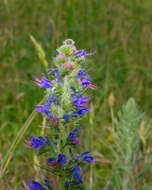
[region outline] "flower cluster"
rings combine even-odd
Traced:
[[[36,105],[34,106],[37,111],[42,113],[43,117],[47,120],[47,128],[51,129],[51,136],[47,137],[40,136],[36,138],[35,135],[31,135],[29,140],[27,143],[29,147],[35,149],[38,155],[44,155],[45,161],[43,164],[43,169],[50,171],[54,174],[59,177],[60,189],[66,189],[71,190],[76,188],[78,189],[83,183],[83,179],[82,175],[81,168],[85,163],[90,163],[94,161],[93,157],[89,155],[91,153],[88,151],[79,154],[75,153],[76,148],[80,141],[78,134],[80,129],[78,121],[81,119],[82,115],[86,113],[90,110],[88,102],[89,102],[89,98],[84,94],[87,88],[96,89],[96,86],[91,83],[89,74],[88,76],[84,67],[85,57],[93,55],[93,53],[88,53],[83,49],[78,51],[73,40],[69,39],[64,41],[62,46],[61,46],[54,52],[56,55],[53,60],[54,68],[47,68],[44,73],[40,79],[36,78],[34,83],[39,87],[45,89],[45,98],[44,102],[40,105]],[[40,183],[29,179],[26,183],[29,190],[50,190],[59,188],[54,187],[47,179],[43,179]]]

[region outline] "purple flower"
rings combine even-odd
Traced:
[[[57,161],[54,157],[50,157],[47,159],[47,163],[50,164],[51,164],[52,167],[56,167],[59,168],[62,164],[66,164],[66,158],[64,154],[58,154],[58,156]]]
[[[71,143],[74,144],[78,144],[80,142],[80,138],[74,137],[76,138],[71,139]]]
[[[37,79],[37,77],[35,80],[35,84],[41,87],[52,87],[53,86],[52,82],[47,79],[46,79],[44,75],[42,75],[41,79]]]
[[[72,113],[75,115],[81,115],[86,113],[89,112],[89,108],[81,106],[82,107],[77,108],[79,109],[75,111]]]
[[[84,78],[87,80],[90,80],[92,78],[88,75],[87,74]]]
[[[54,157],[50,157],[47,159],[47,163],[53,163],[51,162],[56,160],[55,159]]]
[[[76,51],[74,54],[79,57],[82,56],[91,56],[95,54],[93,53],[86,53],[86,50],[83,49],[83,50]]]
[[[80,98],[76,99],[73,101],[72,102],[75,106],[79,107],[83,105],[82,104],[86,103],[88,100],[87,96],[83,96]]]
[[[77,165],[75,165],[72,170],[72,172],[76,173],[74,172],[80,172],[81,170],[81,168]]]
[[[35,105],[34,107],[36,108],[38,112],[41,112],[47,114],[49,113],[49,109],[48,105]]]
[[[69,136],[66,138],[71,141],[72,144],[76,144],[80,142],[80,140],[81,139],[77,138],[76,137],[77,132],[81,129],[79,128],[75,128],[74,130],[70,132]]]
[[[80,157],[82,157],[91,153],[90,151],[86,151],[82,153],[81,152]]]
[[[78,78],[84,76],[85,70],[84,69],[80,69],[78,72],[76,77]]]
[[[76,161],[81,160],[82,160],[85,158],[83,157],[87,157],[85,156],[91,153],[90,151],[86,151],[80,154],[76,154],[74,158]],[[84,162],[85,161],[87,160],[84,160]],[[87,159],[88,158],[86,158],[86,159]]]
[[[38,106],[40,105],[36,105],[35,108],[36,108],[38,112],[42,112],[46,114],[50,114],[49,107],[50,107],[52,102],[59,102],[60,100],[61,99],[57,97],[53,97],[51,92],[50,94],[47,98],[47,99],[44,103],[44,105]]]
[[[63,184],[67,187],[73,183],[71,181],[67,181]]]
[[[80,51],[76,51],[74,54],[79,57],[82,56],[86,56],[86,50],[78,50]]]
[[[37,138],[35,138],[35,135],[31,135],[29,141],[30,146],[35,149],[40,148],[45,145],[48,145],[49,144],[49,140],[46,136],[45,138],[41,136],[40,136]]]
[[[86,78],[80,78],[80,81],[82,85],[89,88],[96,89],[96,86],[95,85],[91,85],[93,84]]]
[[[73,179],[75,183],[80,184],[82,183],[82,177],[79,173],[75,172],[73,174]]]
[[[58,157],[57,162],[59,165],[67,163],[66,162],[66,158],[64,154],[58,154]]]
[[[81,94],[79,93],[74,94],[72,97],[71,95],[71,99],[75,99],[81,96]]]
[[[51,167],[57,168],[58,166],[58,165],[55,158],[53,157],[49,157],[47,160],[47,164],[53,166]]]
[[[61,99],[57,97],[53,97],[52,94],[50,94],[47,99],[48,102],[59,102],[60,100]]]
[[[56,54],[60,54],[59,53],[57,50],[53,52]]]
[[[70,115],[68,114],[63,114],[62,117],[65,121],[66,122],[68,122],[70,117]]]
[[[91,156],[85,156],[83,159],[83,161],[89,162],[93,162],[94,158]]]
[[[28,189],[29,190],[44,190],[44,187],[39,183],[33,180],[30,180],[26,181],[26,182]]]
[[[77,132],[81,129],[80,128],[76,128],[71,132],[70,133],[67,139],[70,140],[71,143],[74,144],[78,144],[80,141],[80,139],[76,137]]]
[[[72,130],[74,131],[71,131],[68,137],[68,139],[70,139],[76,136],[77,132],[81,129],[80,128],[76,128],[74,129]]]
[[[49,121],[50,120],[54,118],[53,114],[49,111],[49,106],[52,104],[48,101],[47,101],[43,104],[45,105],[37,105],[33,106],[37,109],[38,112],[45,113],[48,117]]]
[[[80,81],[83,86],[85,86],[89,87],[91,84],[91,82],[84,78],[80,78]]]
[[[75,160],[81,160],[87,162],[93,162],[94,158],[92,156],[88,156],[88,154],[92,153],[89,151],[85,151],[87,152],[84,152],[80,154],[75,156]]]
[[[74,182],[78,184],[82,183],[82,175],[81,177],[80,172],[81,168],[77,165],[75,165],[72,170],[72,174]]]

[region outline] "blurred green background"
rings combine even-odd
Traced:
[[[100,152],[106,160],[110,158],[109,152],[102,145],[101,140],[108,137],[108,127],[111,123],[109,107],[107,100],[112,91],[116,100],[115,107],[116,112],[130,97],[134,97],[141,110],[146,113],[149,117],[152,115],[152,26],[152,0],[85,0],[25,0],[0,0],[0,89],[1,93],[0,98],[0,105],[1,109],[0,118],[1,125],[0,130],[0,160],[5,155],[17,133],[32,111],[34,105],[40,101],[43,95],[41,90],[32,86],[32,76],[40,76],[42,69],[38,59],[37,54],[30,39],[29,35],[33,35],[37,41],[41,44],[45,51],[50,65],[54,50],[67,38],[72,38],[76,43],[78,49],[86,49],[87,51],[96,52],[94,56],[90,58],[90,75],[92,75],[92,80],[99,88],[95,91],[91,92],[92,102],[95,113],[95,117],[93,120],[92,134],[93,144],[89,145],[90,140],[90,136],[86,137],[84,144],[85,148],[93,147],[94,151]],[[33,167],[32,162],[33,156],[33,152],[24,147],[24,140],[32,133],[39,134],[40,129],[39,124],[41,116],[37,116],[34,120],[18,146],[6,172],[3,182],[6,185],[4,189],[18,189],[21,182],[25,179],[29,179],[33,175]],[[108,163],[102,163],[94,166],[95,180],[95,189],[100,189],[105,183],[110,166]],[[88,116],[83,121],[84,131],[89,132],[87,129],[88,123]]]

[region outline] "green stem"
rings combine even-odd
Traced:
[[[63,177],[59,177],[59,190],[64,190],[65,189],[64,186],[64,178]]]
[[[113,106],[110,106],[111,117],[112,123],[112,127],[114,127],[114,113]]]
[[[92,135],[90,135],[90,149],[93,150],[93,131],[94,131],[93,128],[94,124],[93,126],[94,122],[94,113],[93,104],[91,104],[90,116],[89,120],[90,124],[90,132]],[[90,184],[90,189],[93,190],[93,162],[90,166],[90,180],[89,178]]]

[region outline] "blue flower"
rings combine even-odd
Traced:
[[[73,174],[73,179],[75,183],[80,184],[82,183],[82,177],[79,173],[75,172]]]
[[[53,97],[51,93],[47,98],[47,99],[44,103],[44,105],[37,105],[33,106],[38,110],[36,111],[46,114],[48,117],[48,119],[52,119],[54,116],[53,115],[49,110],[50,107],[52,102],[59,102],[60,100],[61,99],[57,97]]]
[[[81,177],[80,172],[81,168],[77,165],[75,165],[72,170],[72,174],[74,182],[78,184],[82,183],[82,175]]]
[[[53,114],[49,111],[49,107],[50,105],[49,101],[47,101],[43,103],[45,104],[43,105],[37,105],[33,106],[38,110],[36,111],[43,113],[47,115],[49,120],[53,119],[54,118]]]
[[[67,187],[73,183],[71,181],[67,181],[63,184]]]
[[[79,107],[78,110],[74,111],[73,114],[76,115],[81,115],[86,113],[89,112],[89,108],[85,107]]]
[[[68,137],[66,138],[71,141],[72,144],[76,144],[80,142],[80,140],[81,139],[77,138],[76,137],[77,132],[81,129],[79,128],[75,128],[74,130],[70,132]]]
[[[85,70],[84,69],[80,69],[78,72],[76,77],[78,78],[84,76]]]
[[[39,183],[33,180],[28,180],[27,182],[26,180],[27,187],[28,185],[28,190],[44,190],[44,187]]]
[[[49,140],[46,136],[45,138],[41,136],[40,136],[37,138],[35,138],[35,135],[31,135],[29,141],[30,146],[35,149],[40,148],[45,145],[48,145],[49,144]]]
[[[88,80],[84,78],[80,78],[80,81],[83,86],[89,87],[91,84],[92,83]]]
[[[61,99],[57,97],[53,97],[51,92],[50,94],[47,98],[47,102],[59,102],[60,100]]]
[[[78,50],[80,51],[76,51],[74,54],[79,57],[82,56],[86,56],[86,50]]]
[[[59,165],[67,163],[66,162],[66,158],[64,154],[58,154],[58,157],[57,162]]]
[[[82,157],[91,153],[90,151],[86,151],[82,153],[81,152],[80,157]]]
[[[50,157],[47,159],[47,163],[53,163],[51,162],[56,160],[55,159],[54,157]]]
[[[86,75],[85,78],[86,80],[90,80],[92,78],[88,75]]]
[[[55,158],[53,157],[49,157],[47,160],[47,164],[50,165],[55,168],[58,168],[59,165],[57,163]]]
[[[96,89],[96,86],[94,85],[88,80],[89,76],[85,77],[87,78],[80,78],[80,81],[82,85],[83,86],[94,89]]]
[[[47,105],[35,105],[34,107],[36,108],[38,112],[41,112],[47,114],[49,113],[49,106]]]
[[[71,95],[71,99],[75,99],[80,97],[82,95],[79,93],[74,94],[72,97]]]
[[[76,173],[77,171],[77,173],[81,171],[81,168],[77,165],[75,165],[72,170],[73,173]]]
[[[68,137],[66,138],[71,141],[72,144],[78,144],[80,141],[80,139],[76,137],[77,133],[80,129],[81,128],[75,128],[74,130],[70,132]]]
[[[75,156],[75,160],[78,160],[76,161],[81,160],[87,162],[93,162],[94,158],[92,156],[88,156],[88,154],[92,153],[89,151],[85,151],[87,152],[84,152],[80,154]]]
[[[59,53],[57,50],[53,52],[56,54],[60,54]]]
[[[75,137],[77,133],[80,129],[81,128],[76,128],[72,131],[71,131],[68,137],[69,141],[70,140],[74,137]]]
[[[63,114],[62,117],[65,121],[66,122],[68,122],[70,117],[70,115],[68,114]]]
[[[73,101],[72,102],[75,106],[79,107],[83,105],[82,104],[86,103],[88,100],[87,96],[83,96],[80,98],[76,99]]]
[[[36,85],[40,86],[41,87],[52,87],[53,86],[52,82],[47,79],[46,78],[43,74],[41,78],[42,79],[37,79],[36,77],[35,81]]]
[[[94,158],[91,156],[85,156],[83,159],[83,161],[89,162],[93,162]]]
[[[81,160],[81,161],[92,162],[94,158],[92,156],[88,156],[88,154],[92,153],[90,151],[86,151],[80,154],[76,154],[74,158],[76,161]]]

